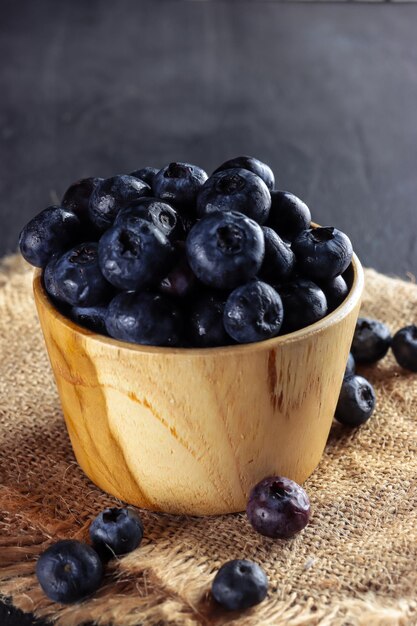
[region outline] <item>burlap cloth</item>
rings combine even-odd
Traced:
[[[271,541],[254,533],[243,514],[212,518],[175,517],[142,512],[147,536],[139,550],[111,564],[102,587],[92,600],[64,608],[45,599],[33,575],[37,555],[57,538],[86,538],[89,521],[98,511],[118,502],[100,491],[83,474],[75,462],[67,436],[32,297],[30,269],[15,255],[4,260],[0,276],[0,591],[23,610],[54,619],[60,626],[76,626],[90,620],[102,625],[133,626],[222,624],[261,625],[379,625],[416,624],[417,552],[416,475],[417,376],[401,371],[390,355],[377,366],[363,371],[376,387],[378,407],[369,423],[356,431],[334,424],[321,465],[306,484],[314,513],[310,524],[295,540]],[[267,601],[241,615],[226,615],[213,605],[207,592],[215,570],[225,561],[239,557],[254,559],[264,567],[271,581]],[[417,286],[367,271],[363,312],[387,322],[393,331],[417,318]]]

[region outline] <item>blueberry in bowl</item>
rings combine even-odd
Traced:
[[[150,222],[157,228],[162,231],[167,238],[171,241],[179,240],[184,238],[184,232],[181,219],[176,211],[171,205],[156,198],[144,198],[137,202],[119,211],[114,223],[115,226],[132,223],[134,224],[137,218],[140,218]]]
[[[119,211],[127,206],[136,202],[142,197],[151,195],[151,189],[145,182],[133,176],[122,175],[118,175],[103,180],[96,186],[90,198],[88,210],[89,218],[92,224],[97,228],[99,232],[103,232],[112,225]]]
[[[274,230],[282,238],[289,241],[293,240],[304,231],[310,228],[311,224],[311,212],[307,205],[299,198],[290,192],[286,191],[275,190],[271,192],[271,207],[268,219],[266,225]]]
[[[176,256],[175,250],[169,240],[161,229],[156,227],[151,221],[137,217],[132,217],[107,230],[100,239],[98,246],[98,257],[100,270],[107,281],[117,288],[125,291],[137,290],[156,284],[167,272]]]
[[[82,231],[80,221],[75,213],[65,208],[56,206],[52,206],[45,209],[38,214],[27,223],[20,233],[19,240],[20,252],[27,262],[36,267],[44,268],[55,254],[64,252],[80,240]]]
[[[281,299],[283,307],[283,322],[281,330],[281,334],[287,334],[311,325],[318,321],[326,316],[328,307],[326,297],[318,285],[307,279],[299,279],[276,286],[276,289]]]
[[[233,158],[226,161],[213,172],[215,174],[221,171],[233,169],[245,169],[259,176],[265,183],[269,190],[273,190],[275,185],[275,177],[271,168],[265,163],[253,157],[247,156],[242,156]]]
[[[89,219],[88,210],[91,196],[99,183],[100,183],[104,180],[98,177],[87,177],[74,182],[68,187],[63,196],[61,202],[61,206],[75,213],[80,220],[85,223],[89,223]]]
[[[201,294],[197,295],[192,304],[190,314],[188,329],[188,334],[191,345],[198,347],[211,347],[228,345],[234,342],[231,337],[226,331],[224,321],[224,313],[226,302],[226,295],[220,291],[210,290],[212,291],[205,291]]]
[[[199,192],[197,198],[197,213],[200,218],[219,211],[226,212],[233,211],[243,213],[260,224],[264,224],[268,217],[271,205],[271,195],[269,189],[261,178],[255,174],[245,169],[234,168],[215,173],[207,180]]]
[[[57,299],[72,306],[94,306],[107,300],[112,287],[102,274],[99,264],[98,249],[98,244],[94,242],[86,242],[76,246],[58,258],[51,268],[51,285],[53,282]]]
[[[106,314],[105,323],[108,334],[112,337],[127,342],[137,343],[142,345],[161,346],[177,346],[181,344],[183,322],[180,308],[168,296],[152,292],[125,292],[117,295],[108,306]]]
[[[181,207],[184,211],[193,208],[197,194],[208,178],[206,173],[201,167],[187,163],[177,162],[173,162],[160,170],[152,179],[152,189],[155,196],[176,206]]]
[[[299,269],[304,275],[312,280],[323,281],[330,280],[342,274],[349,266],[351,262],[353,250],[350,240],[344,233],[333,227],[317,227],[302,231],[292,243],[292,248],[296,256]]]
[[[189,264],[198,279],[208,287],[220,289],[232,289],[243,284],[253,278],[261,268],[265,252],[265,242],[262,230],[257,223],[243,214],[233,211],[224,213],[218,212],[208,215],[196,223],[191,230],[186,241],[186,251]]]
[[[159,169],[153,167],[147,166],[142,168],[141,168],[130,173],[129,176],[132,176],[141,180],[147,184],[152,188],[153,180],[155,176],[159,171]]]
[[[281,298],[275,289],[266,283],[259,281],[252,281],[235,289],[229,296],[225,305],[223,317],[225,330],[235,341],[242,344],[265,340],[278,335],[283,321],[283,306]]]

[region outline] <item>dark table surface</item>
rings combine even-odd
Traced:
[[[90,0],[19,2],[3,0],[0,24],[0,221],[0,254],[15,250],[19,230],[32,215],[58,199],[73,180],[88,175],[106,176],[130,171],[145,165],[161,166],[172,160],[194,161],[210,171],[224,159],[241,154],[252,154],[272,164],[279,186],[300,195],[310,206],[316,221],[346,230],[363,262],[384,272],[400,274],[417,271],[417,5],[377,4],[280,4],[273,2],[192,2],[127,0],[118,3]],[[9,610],[0,606],[0,625],[26,625],[23,616],[10,617]]]

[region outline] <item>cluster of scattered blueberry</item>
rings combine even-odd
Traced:
[[[359,318],[356,327],[343,382],[335,414],[336,419],[347,426],[356,427],[366,422],[374,411],[376,400],[374,389],[370,382],[362,376],[355,375],[356,363],[366,365],[373,364],[382,359],[391,347],[398,364],[405,369],[417,373],[417,325],[412,325],[402,328],[392,337],[389,328],[382,322],[367,318]]]
[[[45,209],[26,225],[20,234],[20,249],[27,262],[44,269],[44,284],[48,293],[59,308],[77,323],[117,339],[146,345],[204,347],[253,342],[292,332],[315,322],[337,307],[348,294],[348,286],[343,276],[351,262],[352,248],[349,238],[334,227],[312,228],[310,210],[300,199],[288,192],[275,190],[274,174],[267,165],[252,157],[239,157],[223,163],[210,177],[199,166],[183,163],[172,163],[160,170],[147,168],[105,179],[87,178],[74,183],[65,193],[60,205]]]
[[[76,540],[63,540],[52,545],[39,557],[36,567],[36,574],[43,591],[51,600],[65,604],[76,602],[94,593],[100,586],[103,576],[103,566],[112,558],[135,550],[141,543],[144,531],[142,521],[135,512],[128,508],[113,508],[105,510],[97,516],[90,526],[89,532],[92,546]],[[306,492],[295,482],[283,477],[270,477],[257,484],[251,492],[247,507],[248,519],[256,531],[271,538],[289,538],[301,530],[307,525],[310,515],[310,504]],[[227,610],[242,610],[258,604],[266,597],[268,589],[268,581],[265,573],[259,565],[247,560],[233,560],[224,564],[215,575],[212,585],[212,594],[215,600]]]

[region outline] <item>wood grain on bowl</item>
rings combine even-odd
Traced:
[[[359,309],[363,283],[362,267],[354,257],[351,290],[345,302],[330,315],[310,327],[289,335],[254,344],[207,349],[174,349],[141,346],[119,342],[93,333],[74,324],[56,310],[43,289],[40,273],[36,272],[34,283],[35,299],[67,426],[76,458],[87,475],[104,490],[129,503],[155,510],[198,515],[227,513],[244,510],[251,486],[267,475],[280,474],[302,483],[314,470],[320,461],[331,425]]]

